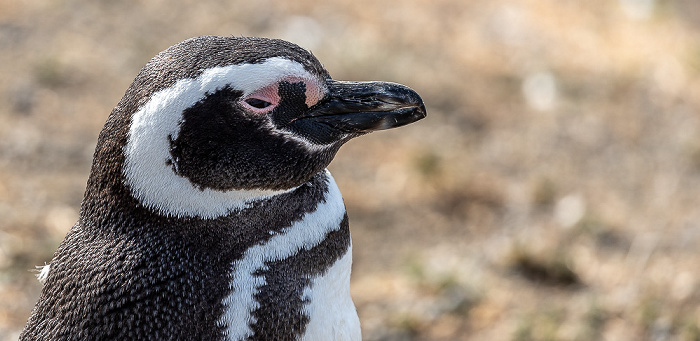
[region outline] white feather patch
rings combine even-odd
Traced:
[[[351,246],[347,253],[340,259],[323,275],[312,280],[312,284],[304,291],[304,298],[309,300],[309,304],[305,306],[305,312],[310,318],[304,335],[301,340],[308,341],[336,340],[341,341],[361,341],[361,335],[360,322],[354,304],[350,295],[350,279],[352,260],[352,251]]]
[[[245,253],[242,259],[234,263],[231,278],[231,294],[223,301],[227,309],[220,322],[227,327],[227,334],[230,340],[240,340],[253,335],[248,325],[255,322],[252,312],[260,305],[253,299],[259,287],[267,283],[263,276],[256,276],[252,274],[261,269],[265,270],[265,262],[285,259],[296,254],[299,250],[312,248],[323,241],[328,232],[338,229],[345,213],[345,208],[341,194],[331,175],[326,171],[329,184],[328,191],[325,196],[325,202],[318,205],[314,211],[305,215],[302,220],[296,222],[271,238],[265,243],[251,247]]]
[[[124,149],[126,157],[124,173],[133,195],[148,207],[170,216],[212,218],[228,214],[232,211],[243,208],[248,202],[287,192],[267,190],[243,190],[221,191],[195,188],[187,178],[177,175],[166,162],[170,157],[170,148],[169,135],[175,140],[179,134],[179,126],[183,111],[203,99],[207,95],[228,86],[243,92],[245,96],[269,84],[288,77],[294,77],[315,80],[319,84],[323,83],[305,70],[301,64],[284,58],[273,57],[260,64],[246,64],[217,67],[206,70],[197,78],[179,80],[173,86],[156,92],[133,116],[128,137],[128,142]]]
[[[38,273],[36,276],[40,283],[45,284],[46,281],[48,277],[50,269],[50,264],[46,264],[42,266],[37,266]]]

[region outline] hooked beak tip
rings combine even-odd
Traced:
[[[415,122],[426,117],[426,111],[423,101],[415,91],[401,84],[386,82],[356,82],[330,81],[329,86],[329,92],[328,99],[312,111],[310,117],[348,133],[365,133],[373,131],[395,128]]]

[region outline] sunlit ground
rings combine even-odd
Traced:
[[[409,85],[424,97],[429,117],[413,125],[356,139],[343,148],[330,168],[346,198],[354,241],[353,294],[367,340],[700,340],[700,2],[693,0],[618,0],[564,1],[560,0],[314,1],[0,1],[0,340],[16,340],[41,290],[31,269],[48,261],[77,216],[97,135],[107,116],[144,63],[156,53],[186,38],[204,34],[269,36],[287,39],[312,50],[336,79],[393,81]]]

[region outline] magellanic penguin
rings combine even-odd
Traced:
[[[335,81],[311,53],[291,43],[275,39],[207,36],[190,39],[164,50],[145,65],[108,118],[99,136],[79,218],[40,275],[44,282],[43,291],[21,335],[20,340],[360,340],[360,323],[348,289],[351,267],[351,242],[344,202],[331,174],[325,169],[343,143],[368,132],[406,125],[426,116],[425,106],[416,91],[396,83]]]

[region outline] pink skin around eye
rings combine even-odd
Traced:
[[[323,89],[316,80],[311,80],[295,77],[288,77],[258,90],[241,99],[240,103],[248,111],[259,114],[266,114],[273,110],[280,102],[280,98],[278,92],[279,82],[285,81],[294,83],[297,82],[304,82],[306,85],[306,105],[310,107],[319,102],[323,96]],[[270,103],[267,107],[261,108],[257,108],[246,102],[246,100],[255,99]]]
[[[278,93],[278,83],[275,83],[258,90],[243,98],[240,102],[243,106],[245,108],[251,112],[259,114],[265,114],[271,111],[279,104],[280,100]],[[250,99],[255,99],[270,103],[271,104],[264,108],[256,108],[245,101]]]
[[[319,102],[322,98],[324,93],[324,88],[320,84],[318,80],[314,79],[308,79],[293,77],[289,77],[284,80],[292,83],[297,82],[304,82],[306,87],[306,103],[309,108]]]

